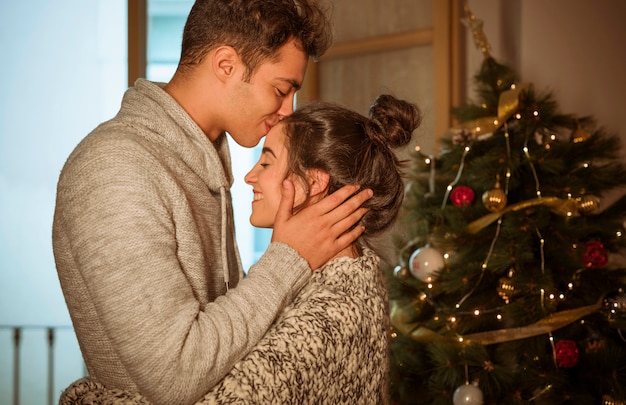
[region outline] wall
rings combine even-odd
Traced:
[[[30,325],[23,337],[20,396],[24,404],[45,404],[46,364],[47,359],[45,330],[35,326],[69,326],[70,320],[57,278],[51,247],[51,228],[57,179],[65,159],[80,139],[98,123],[111,117],[117,111],[122,93],[126,86],[126,0],[0,1],[0,76],[4,80],[0,95],[0,325]],[[66,329],[58,334],[55,392],[83,373],[82,361],[72,330]],[[12,338],[10,329],[0,329],[0,403],[5,404],[12,402]]]

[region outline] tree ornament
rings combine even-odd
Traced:
[[[604,268],[608,263],[608,255],[601,241],[594,240],[590,241],[586,244],[586,250],[582,257],[583,264],[588,268]]]
[[[482,392],[476,383],[472,384],[467,383],[460,386],[454,391],[453,396],[453,405],[482,405],[484,400]]]
[[[443,255],[436,249],[429,245],[425,245],[412,253],[409,260],[411,274],[416,278],[424,282],[433,282],[436,278],[436,273],[442,269],[445,264]]]
[[[497,288],[497,291],[500,297],[508,304],[511,298],[516,294],[515,287],[511,281],[514,274],[514,270],[510,269],[507,277],[503,277],[499,279],[499,284]]]
[[[603,395],[601,405],[624,405],[626,404],[622,401],[616,400],[609,395]]]
[[[557,366],[564,368],[572,368],[577,364],[579,356],[578,348],[575,342],[571,340],[562,340],[557,342],[555,346],[555,357]]]
[[[482,201],[486,209],[492,212],[500,212],[506,207],[507,203],[507,197],[505,192],[501,189],[500,184],[500,177],[501,176],[497,175],[495,184],[493,189],[484,192],[482,196]]]
[[[578,207],[581,214],[587,215],[595,213],[599,208],[599,204],[600,202],[598,197],[591,195],[582,195],[578,201]]]
[[[499,188],[499,184],[496,184],[496,188],[486,191],[482,196],[482,201],[486,209],[492,212],[497,212],[501,211],[506,207],[507,201],[507,197],[504,191]]]
[[[458,207],[463,207],[471,205],[474,199],[475,195],[474,191],[470,187],[464,186],[457,186],[452,192],[450,198],[453,204]]]
[[[586,141],[590,136],[589,132],[579,123],[578,123],[577,127],[573,132],[571,137],[571,141],[574,143],[578,143]]]

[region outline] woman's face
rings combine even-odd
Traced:
[[[246,183],[252,186],[254,195],[250,220],[253,226],[265,228],[272,228],[281,198],[282,181],[286,178],[288,159],[288,151],[285,146],[284,124],[280,123],[272,128],[266,136],[260,158],[253,168],[246,175],[244,179]],[[295,199],[294,206],[301,204],[305,199],[306,194],[303,185],[300,181],[294,181],[295,191]]]

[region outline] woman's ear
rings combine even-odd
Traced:
[[[309,186],[309,198],[320,194],[324,194],[327,192],[329,185],[329,174],[321,169],[311,169],[307,171]]]

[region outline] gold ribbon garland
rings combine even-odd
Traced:
[[[473,234],[477,233],[498,219],[506,213],[525,209],[533,206],[542,205],[550,207],[553,212],[562,216],[580,216],[577,200],[573,199],[563,199],[556,197],[540,197],[538,198],[519,202],[508,206],[504,209],[500,211],[488,214],[470,223],[467,227],[468,232]]]
[[[550,333],[571,323],[600,309],[602,300],[599,300],[597,303],[590,305],[570,310],[566,310],[553,313],[542,319],[532,324],[522,327],[510,328],[477,333],[463,336],[463,341],[487,345],[513,341]],[[392,325],[401,333],[408,336],[413,340],[418,342],[427,343],[437,340],[457,340],[452,338],[444,336],[427,328],[419,326],[417,322],[411,323],[406,323],[408,316],[405,311],[405,307],[401,307],[396,301],[392,301],[390,315]]]
[[[519,105],[519,95],[521,91],[525,89],[528,85],[522,84],[513,87],[509,90],[502,92],[498,101],[498,107],[497,116],[479,118],[462,123],[461,127],[457,128],[455,132],[459,132],[465,130],[469,130],[474,138],[478,138],[482,135],[491,134],[501,127],[515,112]]]

